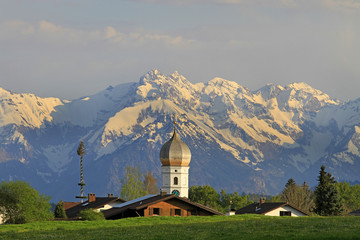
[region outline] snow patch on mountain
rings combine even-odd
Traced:
[[[345,128],[347,127],[351,127],[359,124],[360,114],[360,99],[354,101],[343,103],[345,104],[340,104],[339,107],[335,106],[328,106],[322,109],[317,114],[315,119],[314,117],[314,122],[319,126],[327,126],[332,122],[330,121],[335,121],[339,129]]]
[[[354,155],[359,156],[360,156],[360,154],[359,147],[355,145],[353,141],[349,141],[348,145],[347,145],[348,147],[347,152],[348,152]]]
[[[284,90],[284,88],[282,86],[273,84],[267,84],[267,85],[254,92],[254,94],[258,100],[256,101],[259,102],[265,102],[271,99],[277,98],[275,97],[278,96],[279,92]]]
[[[145,117],[141,119],[141,114],[146,114],[146,112],[162,112],[162,114],[174,114],[174,107],[172,103],[168,100],[158,100],[150,102],[140,102],[135,104],[134,106],[125,108],[119,112],[109,119],[109,121],[105,124],[105,128],[102,137],[101,142],[104,147],[106,147],[110,141],[111,142],[115,139],[126,136],[131,135],[134,131],[134,127],[138,126],[144,128],[149,124],[154,122],[157,119],[153,117]]]
[[[69,143],[65,143],[67,144],[57,145],[53,145],[45,147],[42,148],[42,151],[44,155],[45,155],[47,159],[46,163],[47,165],[52,171],[60,174],[63,170],[64,171],[67,164],[71,162],[70,153],[73,149],[73,145]]]
[[[165,76],[155,69],[142,76],[139,83],[137,87],[137,96],[136,100],[141,101],[148,100],[167,99],[171,99],[174,103],[182,106],[187,109],[195,107],[196,101],[195,97],[198,93],[196,91],[194,87],[185,77],[181,75],[177,72],[175,72],[169,76]]]
[[[12,124],[19,126],[34,128],[38,128],[46,121],[50,121],[54,120],[50,113],[54,112],[56,107],[63,104],[60,99],[56,98],[42,98],[38,97],[33,94],[18,94],[10,92],[0,88],[0,127]]]
[[[330,145],[332,141],[333,137],[332,133],[327,131],[325,132],[314,132],[312,137],[309,142],[305,145],[302,145],[302,153],[299,153],[295,155],[291,154],[289,159],[292,159],[292,163],[300,172],[304,172],[306,170],[312,165],[316,163],[316,162],[327,154],[327,149]]]
[[[121,109],[126,103],[128,95],[135,83],[128,83],[126,84],[122,84],[115,87],[110,86],[105,90],[95,95],[67,102],[62,106],[57,108],[56,111],[51,115],[54,119],[54,124],[60,124],[69,123],[78,126],[86,127],[90,127],[96,125],[102,124],[108,120],[108,118],[112,116],[114,110]]]
[[[90,97],[84,97],[79,99],[82,101],[86,101],[90,100]]]
[[[305,99],[309,99],[309,97],[313,97],[317,99],[320,102],[324,104],[332,104],[336,105],[340,102],[332,99],[326,94],[319,90],[315,89],[309,85],[303,82],[299,82],[301,83],[293,83],[285,87],[286,88],[292,89],[296,91],[296,94],[299,99],[299,97],[301,98],[305,100]]]
[[[31,146],[27,139],[25,137],[18,129],[15,125],[9,126],[11,125],[4,127],[0,128],[0,141],[1,145],[0,147],[6,147],[10,145],[18,145],[20,151],[20,148],[26,151],[30,151],[31,150]]]
[[[347,145],[347,152],[359,157],[360,157],[360,127],[358,126],[354,126],[354,133]]]

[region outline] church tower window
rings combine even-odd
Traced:
[[[178,178],[176,177],[174,177],[174,185],[178,185]]]

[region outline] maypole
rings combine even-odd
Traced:
[[[84,141],[81,141],[78,147],[77,152],[77,153],[80,157],[80,166],[81,170],[80,177],[80,183],[77,184],[81,187],[81,192],[80,196],[76,196],[76,198],[80,198],[81,199],[81,203],[83,203],[83,199],[87,198],[88,197],[84,196],[84,192],[83,188],[86,184],[84,183],[83,174],[83,156],[84,156],[86,152],[85,151]]]

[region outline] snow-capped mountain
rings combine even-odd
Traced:
[[[0,180],[26,180],[43,192],[53,196],[55,200],[71,200],[79,191],[77,184],[79,180],[79,158],[75,153],[80,140],[84,140],[87,151],[84,160],[86,191],[104,194],[108,192],[119,193],[123,170],[127,165],[140,166],[142,170],[149,170],[160,176],[159,152],[162,145],[171,137],[174,118],[178,121],[176,127],[181,138],[191,148],[192,158],[190,166],[190,185],[207,184],[233,192],[277,193],[282,189],[288,178],[292,177],[300,183],[305,180],[314,186],[320,165],[324,163],[339,180],[360,181],[360,110],[360,99],[343,103],[304,83],[295,83],[285,86],[269,84],[254,92],[234,82],[219,78],[215,78],[206,83],[193,84],[176,71],[167,77],[156,70],[152,70],[140,78],[139,82],[111,86],[95,95],[69,101],[52,98],[42,98],[29,94],[15,94],[0,88]]]

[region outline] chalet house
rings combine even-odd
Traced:
[[[68,218],[72,219],[77,218],[77,217],[81,210],[92,209],[98,212],[101,211],[112,208],[112,207],[124,202],[126,201],[120,198],[116,197],[115,197],[111,194],[108,195],[108,197],[96,197],[96,195],[92,193],[88,194],[88,199],[87,201],[83,203],[73,202],[64,202],[64,208]]]
[[[272,202],[266,203],[264,199],[261,199],[259,203],[254,203],[247,206],[236,211],[235,214],[259,214],[269,216],[289,216],[296,217],[306,216],[310,215],[301,210],[300,210],[285,202]]]
[[[131,217],[136,217],[143,216],[141,217],[160,216],[202,216],[223,215],[223,214],[205,206],[191,201],[189,199],[177,196],[173,194],[162,194],[160,195],[149,195],[139,198],[117,205],[110,209],[102,211],[106,219],[117,219]]]
[[[353,211],[349,213],[349,215],[354,216],[360,216],[360,209]]]

